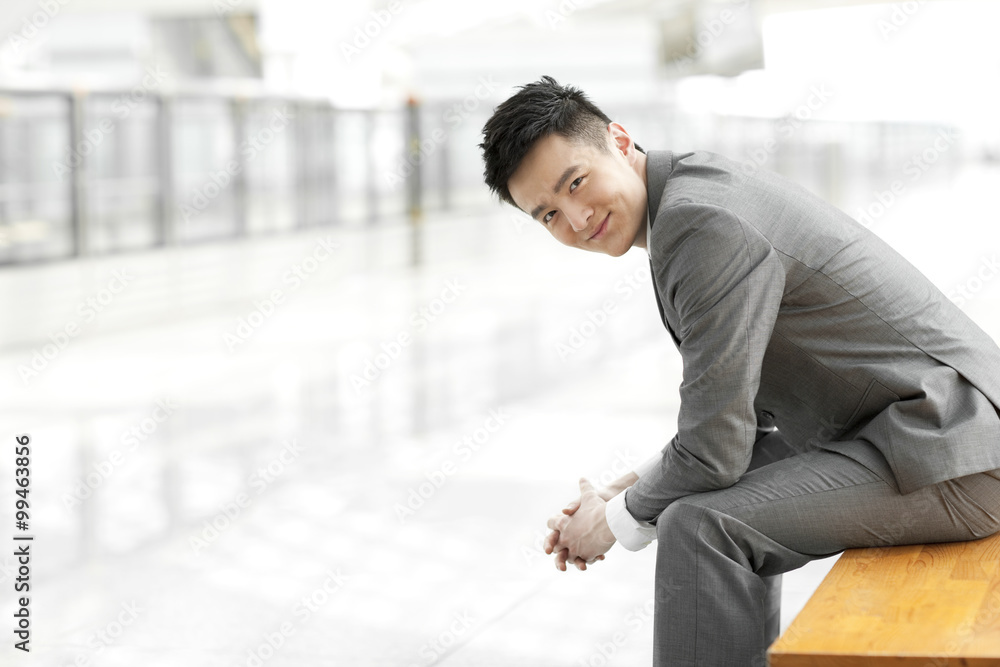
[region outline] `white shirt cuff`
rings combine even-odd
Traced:
[[[606,517],[608,525],[618,542],[626,549],[630,551],[637,551],[649,545],[657,537],[656,526],[647,522],[639,522],[629,513],[625,504],[625,490],[606,503]]]

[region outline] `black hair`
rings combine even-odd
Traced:
[[[524,158],[538,140],[555,133],[575,142],[589,144],[608,152],[606,128],[612,121],[604,112],[591,102],[581,90],[571,86],[560,86],[553,77],[545,75],[538,81],[521,86],[517,92],[498,106],[483,128],[483,142],[479,144],[485,164],[484,177],[487,186],[503,201],[516,207],[507,185]]]

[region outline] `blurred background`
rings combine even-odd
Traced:
[[[577,495],[580,475],[607,484],[661,449],[675,432],[681,360],[659,320],[644,250],[613,258],[566,249],[528,217],[493,200],[481,180],[480,132],[492,109],[521,85],[547,74],[581,88],[646,149],[709,150],[783,174],[839,206],[896,247],[995,338],[1000,337],[1000,205],[1000,49],[1000,2],[914,0],[889,4],[850,0],[509,0],[500,4],[446,0],[5,0],[0,20],[0,431],[6,440],[0,466],[0,611],[4,665],[637,665],[651,662],[654,547],[633,554],[616,547],[588,572],[557,572],[541,548],[546,519]],[[13,648],[17,568],[14,534],[32,534],[30,655]],[[785,576],[783,623],[786,627],[834,561],[826,558]],[[30,529],[15,529],[15,435],[31,436]]]

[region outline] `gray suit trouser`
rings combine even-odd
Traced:
[[[766,650],[779,634],[781,574],[848,548],[971,540],[1000,532],[1000,470],[960,477],[901,496],[887,462],[879,451],[863,440],[823,443],[822,447],[798,452],[775,431],[757,441],[749,470],[733,487],[688,496],[670,504],[656,519],[658,534],[654,626],[654,666],[766,666]]]

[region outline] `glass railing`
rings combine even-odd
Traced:
[[[484,104],[469,112],[445,102],[380,109],[344,110],[323,101],[262,95],[194,93],[166,95],[138,88],[130,90],[74,91],[0,90],[0,264],[36,262],[256,236],[327,226],[360,226],[412,219],[457,208],[495,206],[481,181],[480,131],[493,106]],[[947,178],[963,157],[962,138],[946,125],[876,122],[844,122],[683,114],[651,105],[622,109],[622,122],[646,149],[712,150],[746,162],[748,168],[767,168],[785,174],[860,218],[896,180]]]

